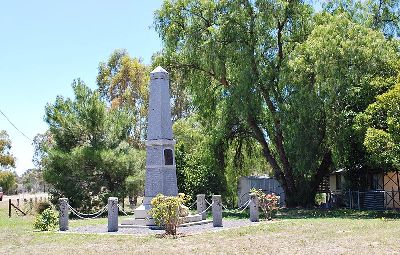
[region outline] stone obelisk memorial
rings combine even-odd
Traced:
[[[169,76],[168,72],[159,66],[150,73],[150,83],[148,117],[147,138],[146,143],[146,165],[145,188],[143,204],[134,210],[134,219],[123,220],[122,225],[155,225],[149,214],[151,207],[151,200],[158,194],[162,194],[168,196],[177,196],[178,194],[176,171],[176,167],[174,153],[175,140],[173,139],[171,113],[169,86]],[[185,222],[201,221],[201,215],[190,215],[185,218]]]
[[[148,120],[146,148],[146,166],[145,189],[143,205],[135,210],[135,219],[145,218],[149,218],[148,212],[151,200],[158,194],[163,194],[169,196],[178,196],[176,172],[176,166],[174,156],[174,150],[175,140],[173,140],[170,102],[169,83],[169,73],[161,67],[156,67],[150,74],[150,92],[149,97]]]

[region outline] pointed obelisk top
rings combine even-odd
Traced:
[[[165,69],[160,66],[157,66],[150,74],[150,78],[151,80],[158,79],[162,79],[169,80],[169,74]]]
[[[151,73],[153,74],[154,73],[167,73],[168,75],[168,73],[165,69],[160,66],[156,67]]]

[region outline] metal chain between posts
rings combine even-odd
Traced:
[[[226,206],[223,204],[221,204],[223,209],[226,210],[228,210]]]
[[[108,206],[103,207],[102,209],[95,213],[89,214],[87,214],[81,213],[74,209],[73,207],[68,204],[68,206],[72,213],[78,217],[78,218],[83,219],[93,219],[97,218],[105,212],[108,208]],[[92,217],[84,217],[86,216],[94,216]]]
[[[192,203],[188,208],[190,209],[198,202],[196,201]]]
[[[211,207],[213,203],[212,201],[212,203],[208,205],[210,206],[203,211],[198,214],[202,214],[208,211]]]
[[[119,203],[118,206],[118,207],[121,212],[126,216],[128,215],[123,209],[120,205]]]
[[[241,213],[246,209],[248,209],[246,208],[250,205],[251,199],[250,199],[244,204],[243,205],[244,208],[240,211],[238,212]],[[238,211],[240,208],[239,206]]]

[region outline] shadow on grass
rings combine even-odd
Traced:
[[[330,210],[322,209],[289,209],[285,208],[280,210],[274,218],[279,219],[295,219],[318,218],[332,218],[355,219],[373,219],[377,218],[394,219],[400,219],[400,211],[393,210],[383,211],[364,211],[345,209],[334,209]],[[227,219],[249,219],[249,214],[248,210],[241,212],[237,210],[225,210],[223,213],[223,217]],[[207,216],[213,218],[210,212]],[[264,218],[261,212],[260,214],[260,218]]]

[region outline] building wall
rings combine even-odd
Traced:
[[[336,185],[336,174],[331,174],[329,177],[329,187],[331,191],[335,191],[337,190]]]
[[[385,174],[383,179],[384,181],[384,190],[386,191],[385,200],[386,207],[389,208],[393,209],[394,208],[399,209],[400,207],[399,187],[398,185],[396,172],[387,172],[389,173]],[[400,179],[400,175],[399,173],[399,177]]]
[[[250,197],[249,194],[250,190],[254,188],[263,190],[266,193],[274,193],[280,196],[280,206],[284,206],[285,194],[283,189],[278,181],[274,178],[266,176],[249,176],[247,177],[240,177],[238,185],[238,206],[240,207],[248,201]]]

